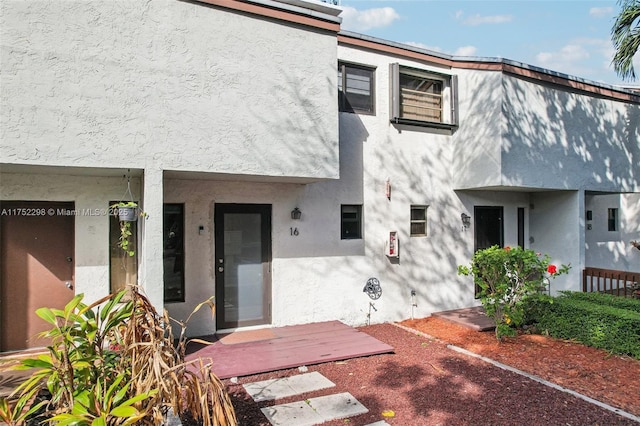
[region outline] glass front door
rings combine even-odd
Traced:
[[[215,264],[216,286],[216,325],[218,329],[233,328],[252,325],[267,324],[271,323],[271,281],[270,277],[271,261],[271,205],[241,204],[215,204]]]

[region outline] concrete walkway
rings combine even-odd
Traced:
[[[262,408],[261,410],[272,425],[301,426],[311,426],[338,419],[346,419],[370,411],[348,392],[343,392]],[[318,372],[313,372],[282,378],[249,383],[242,385],[255,402],[279,399],[333,387],[336,385]],[[388,425],[383,420],[366,426],[383,426]]]

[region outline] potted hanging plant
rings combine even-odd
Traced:
[[[132,201],[126,202],[120,202],[113,205],[114,213],[117,213],[121,222],[133,222],[137,220],[138,214],[138,204]]]
[[[122,201],[111,206],[113,215],[117,215],[119,219],[120,231],[120,236],[118,242],[118,246],[123,250],[125,254],[131,257],[135,255],[135,244],[132,237],[133,232],[131,223],[137,221],[138,216],[146,216],[146,213],[140,211],[137,203],[133,201],[126,202]]]

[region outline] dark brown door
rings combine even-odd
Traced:
[[[50,327],[34,313],[40,307],[62,308],[74,297],[74,203],[60,202],[14,202],[0,201],[0,351],[10,351],[45,346],[47,342],[36,337],[38,333]]]
[[[474,251],[485,249],[497,245],[501,247],[504,245],[503,216],[503,206],[474,206],[474,227],[475,231],[474,244]],[[475,294],[477,298],[480,290],[476,283],[475,290]]]
[[[475,221],[474,225],[475,233],[475,251],[485,249],[495,245],[503,246],[503,206],[475,206],[474,211]]]
[[[222,329],[271,323],[271,205],[245,204],[215,204],[215,247],[216,305],[216,328]]]

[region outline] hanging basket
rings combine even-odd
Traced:
[[[137,221],[137,207],[118,207],[118,213],[119,219],[120,221],[129,222],[133,222]]]

